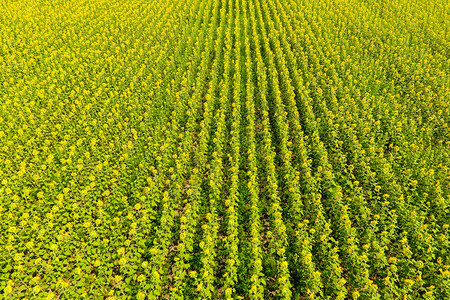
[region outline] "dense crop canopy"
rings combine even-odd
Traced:
[[[54,1],[21,0],[0,2],[0,292],[3,299],[430,299],[450,299],[450,149],[449,4],[441,0],[136,0]]]

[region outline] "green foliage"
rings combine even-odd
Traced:
[[[438,1],[275,0],[73,1],[8,1],[0,6],[0,272],[0,296],[6,299],[450,299],[450,168],[448,30],[448,6]]]

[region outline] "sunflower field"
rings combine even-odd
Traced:
[[[0,299],[251,299],[450,299],[450,2],[441,0],[0,0]]]

